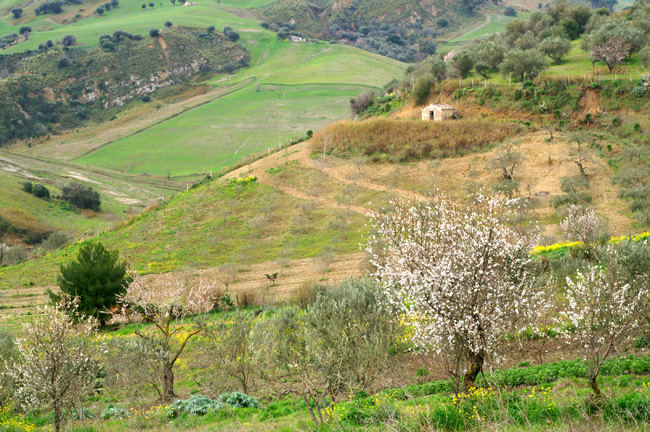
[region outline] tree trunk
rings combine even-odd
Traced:
[[[319,426],[319,423],[316,417],[313,409],[306,395],[304,394],[302,394],[303,399],[307,407],[313,421],[316,426]]]
[[[464,383],[465,391],[467,391],[472,387],[474,387],[475,381],[479,374],[481,373],[484,361],[484,355],[481,353],[473,356],[470,360],[471,363],[469,369],[465,372],[464,377]]]
[[[58,402],[55,402],[53,407],[54,411],[54,422],[55,432],[60,432],[61,430],[61,409]]]
[[[597,375],[590,375],[589,380],[590,385],[595,394],[596,398],[601,396],[601,391],[597,383]]]
[[[163,366],[163,389],[162,396],[163,400],[167,401],[171,400],[175,397],[174,388],[174,382],[173,363],[165,363]]]

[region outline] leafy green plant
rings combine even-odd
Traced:
[[[190,398],[182,400],[177,400],[167,407],[166,413],[169,418],[175,418],[182,414],[191,414],[199,416],[202,416],[213,410],[221,409],[225,407],[225,404],[216,400],[211,399],[206,396],[198,394],[194,394]]]
[[[231,406],[237,408],[260,408],[260,404],[258,400],[254,397],[241,392],[234,391],[236,392],[224,393],[219,396],[219,400],[223,403]]]
[[[101,411],[100,417],[105,420],[112,419],[122,419],[128,417],[128,413],[126,409],[119,405],[110,404],[103,409],[102,413]]]

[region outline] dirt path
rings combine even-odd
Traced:
[[[158,37],[158,41],[160,45],[164,55],[168,68],[171,68],[171,63],[169,59],[169,56],[166,43],[164,39],[162,37]]]
[[[486,21],[483,23],[461,35],[450,40],[450,42],[456,41],[463,38],[472,33],[476,31],[481,29],[486,26],[491,22],[491,15],[489,14],[484,14],[485,18],[486,16]]]
[[[304,163],[305,159],[309,159],[309,142],[304,142],[288,148],[288,149],[273,153],[248,165],[242,167],[232,171],[225,175],[226,178],[231,178],[244,177],[253,175],[257,177],[258,181],[273,187],[286,194],[302,200],[311,200],[326,207],[336,208],[344,210],[350,210],[365,216],[370,216],[373,212],[369,209],[358,206],[349,206],[331,199],[323,197],[310,195],[292,187],[285,185],[280,185],[273,181],[267,171],[271,168],[275,168],[284,164],[290,161],[297,160]],[[287,157],[285,151],[289,152]]]
[[[290,161],[298,161],[303,165],[320,171],[336,182],[347,185],[354,185],[373,190],[397,194],[406,199],[419,200],[427,200],[427,197],[412,191],[389,187],[363,179],[354,179],[349,178],[354,169],[352,165],[338,158],[334,164],[320,163],[310,157],[311,151],[311,143],[307,141],[288,148],[288,156],[284,150],[277,152],[227,174],[225,178],[234,178],[255,175],[260,182],[274,187],[283,192],[296,198],[307,200],[313,200],[325,206],[355,211],[360,214],[368,216],[373,212],[369,209],[357,206],[349,206],[327,198],[313,196],[290,187],[273,182],[267,170],[280,166]]]

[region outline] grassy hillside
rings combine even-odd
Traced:
[[[248,53],[239,45],[232,42],[223,34],[198,32],[177,26],[164,29],[157,38],[145,38],[125,32],[117,32],[110,36],[102,36],[101,47],[91,49],[63,47],[44,48],[45,52],[16,60],[20,65],[10,76],[0,82],[0,93],[3,114],[0,118],[1,142],[50,134],[58,128],[69,128],[77,126],[88,118],[98,121],[107,120],[123,105],[133,99],[139,99],[158,89],[177,85],[188,81],[192,76],[212,71],[234,70],[248,64]]]
[[[78,236],[86,232],[88,222],[99,231],[152,203],[152,198],[166,196],[172,191],[186,188],[184,183],[238,162],[252,154],[282,145],[321,126],[348,116],[347,100],[367,87],[377,87],[401,73],[405,65],[389,59],[345,46],[312,42],[296,44],[278,40],[275,34],[260,28],[259,23],[248,9],[262,7],[263,2],[212,2],[183,7],[166,3],[142,10],[140,3],[126,2],[101,16],[93,14],[64,23],[63,16],[77,6],[68,6],[64,14],[47,16],[49,25],[41,26],[42,17],[36,18],[25,8],[25,16],[15,22],[7,15],[3,18],[14,25],[27,24],[34,27],[29,39],[4,50],[0,56],[0,68],[12,72],[31,71],[29,85],[44,87],[52,101],[37,99],[36,106],[43,101],[59,117],[53,134],[36,139],[13,142],[4,157],[30,172],[36,169],[46,185],[56,191],[67,182],[60,174],[78,173],[98,183],[87,183],[100,191],[105,204],[97,222],[69,215],[76,222],[68,230]],[[141,102],[139,96],[123,107],[92,111],[82,105],[61,106],[74,97],[82,102],[88,98],[87,89],[74,83],[77,75],[86,75],[95,98],[104,97],[100,76],[121,84],[132,68],[148,76],[170,68],[169,64],[188,62],[195,52],[211,63],[218,63],[218,57],[237,57],[237,51],[226,52],[213,49],[208,40],[193,38],[197,33],[205,33],[209,24],[217,26],[216,39],[221,40],[220,31],[226,24],[234,27],[250,55],[253,68],[231,75],[201,75],[202,81],[183,79],[184,85],[178,90],[163,88],[151,94],[152,102]],[[98,46],[99,36],[119,30],[146,37],[141,41],[123,40],[114,44],[116,51],[107,51]],[[62,49],[56,45],[44,54],[25,52],[48,40],[57,42],[70,33],[77,41],[75,47]],[[134,85],[107,87],[113,99],[120,99],[134,91]],[[7,181],[16,189],[25,176],[13,169],[7,171]],[[12,206],[31,214],[40,212],[18,201]],[[91,115],[82,128],[65,128],[80,121],[79,116]],[[153,39],[146,35],[151,28],[161,29],[161,38]],[[59,69],[57,62],[64,57],[71,61],[68,66]],[[173,21],[170,29],[161,24],[167,20]],[[8,103],[9,112],[19,108],[14,104]],[[28,92],[23,96],[30,97],[43,93]],[[88,4],[78,6],[86,11]],[[105,218],[111,223],[98,223]]]
[[[200,172],[211,172],[232,164],[246,155],[283,145],[291,138],[302,136],[309,130],[313,130],[349,115],[347,101],[368,86],[380,86],[400,71],[402,65],[347,46],[308,43],[296,44],[275,41],[272,36],[268,36],[257,46],[252,46],[254,64],[251,68],[239,73],[234,79],[239,81],[254,76],[255,82],[237,91],[142,132],[114,142],[77,160],[81,163],[138,173],[182,175]]]
[[[246,186],[223,179],[215,180],[177,196],[114,230],[98,236],[107,245],[118,249],[134,269],[154,276],[162,272],[198,269],[217,278],[224,277],[221,265],[244,269],[252,265],[257,270],[242,273],[242,284],[232,289],[259,289],[263,284],[262,274],[282,270],[284,261],[291,276],[278,280],[277,294],[296,293],[302,283],[313,279],[331,262],[359,262],[363,258],[354,254],[365,241],[365,223],[370,212],[380,209],[396,196],[426,200],[434,186],[460,198],[482,187],[492,191],[502,188],[501,172],[490,163],[503,149],[501,142],[512,143],[524,160],[516,169],[517,186],[508,192],[531,202],[522,212],[522,217],[538,220],[543,230],[545,244],[561,240],[558,228],[567,197],[571,196],[579,171],[570,158],[575,145],[571,143],[572,128],[555,130],[551,140],[544,126],[550,114],[528,113],[516,122],[503,122],[501,108],[486,102],[479,104],[471,95],[479,89],[465,88],[461,96],[453,100],[453,92],[444,94],[445,101],[456,104],[464,119],[447,127],[452,129],[475,125],[474,129],[494,129],[492,134],[448,135],[462,140],[461,144],[447,143],[435,124],[395,119],[336,124],[316,133],[312,140],[286,148],[227,174],[229,180],[255,175],[258,180]],[[588,184],[577,186],[603,220],[610,234],[619,235],[642,231],[648,226],[630,211],[620,191],[637,186],[613,184],[612,179],[622,167],[630,167],[625,145],[617,144],[619,129],[607,130],[603,123],[594,123],[604,136],[597,147],[589,147]],[[18,296],[11,303],[23,304],[25,294],[38,294],[54,283],[58,264],[70,259],[77,249],[73,247],[22,265],[0,269],[0,282],[5,292]],[[347,141],[323,153],[323,146],[329,136],[347,136]],[[385,144],[381,137],[410,136],[412,149],[393,139]],[[403,106],[396,116],[419,116],[419,108]],[[290,273],[305,266],[304,259],[313,259],[311,272]],[[363,272],[357,263],[346,269],[342,267],[342,275]],[[418,153],[425,144],[432,146],[432,152]],[[449,150],[435,149],[436,145],[449,146]],[[462,151],[456,152],[451,147],[461,145]],[[10,316],[22,309],[5,311]],[[364,155],[364,145],[372,150]],[[507,114],[517,113],[512,106]]]
[[[422,58],[431,53],[434,38],[453,30],[457,30],[470,20],[477,17],[479,7],[487,3],[480,0],[466,1],[426,1],[414,2],[406,0],[391,1],[379,0],[364,0],[352,2],[336,1],[274,0],[264,11],[264,17],[270,22],[269,27],[276,31],[283,37],[308,35],[349,44],[404,61],[412,61]]]

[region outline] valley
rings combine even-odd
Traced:
[[[650,102],[648,6],[641,1],[613,3],[461,2],[282,0],[110,1],[0,0],[0,295],[0,432],[67,431],[414,431],[480,430],[643,431],[650,425],[650,287],[648,281]]]

